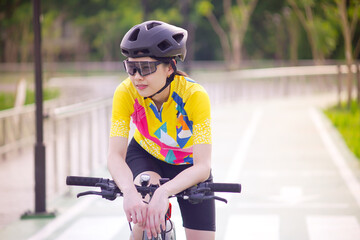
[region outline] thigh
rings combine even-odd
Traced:
[[[186,238],[188,240],[215,240],[215,232],[213,231],[208,231],[196,230],[185,228]]]
[[[215,232],[216,228],[215,204],[215,199],[205,200],[197,204],[193,204],[181,198],[178,198],[178,201],[182,216],[183,220],[183,224],[184,228],[189,229],[202,231],[206,231]],[[206,182],[213,182],[213,177],[211,172],[210,176]],[[211,193],[207,195],[214,195],[214,193]]]
[[[182,215],[183,223],[184,228],[188,229],[204,231],[210,231],[215,232],[216,228],[215,217],[215,200],[205,200],[201,203],[197,204],[193,204],[183,199],[178,198],[179,207]]]
[[[162,171],[159,165],[160,160],[157,159],[150,154],[145,150],[137,143],[135,139],[132,139],[127,149],[126,162],[132,172],[134,180],[138,179],[137,183],[138,181],[139,183],[139,178],[138,178],[142,173],[149,172],[154,172],[161,176],[162,176]]]

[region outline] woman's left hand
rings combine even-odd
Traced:
[[[168,195],[164,188],[160,187],[155,191],[155,192],[148,206],[147,219],[146,223],[147,237],[150,238],[153,236],[156,237],[157,235],[161,233],[161,229],[165,231],[166,230],[165,215],[167,211],[169,206],[169,202]]]

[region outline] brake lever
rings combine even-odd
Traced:
[[[103,197],[101,198],[104,198],[108,200],[111,200],[112,201],[116,199],[116,193],[113,191],[102,190],[101,192],[93,191],[88,191],[77,194],[77,196],[78,198],[86,195],[98,195]]]
[[[102,192],[92,191],[85,191],[87,192],[82,192],[77,194],[77,198],[79,198],[83,196],[90,195],[98,195],[103,196]]]
[[[221,201],[227,204],[228,203],[227,199],[216,196],[212,196],[212,198],[216,200]]]
[[[183,196],[183,199],[187,200],[193,204],[196,204],[201,202],[205,200],[209,200],[212,199],[216,200],[221,201],[227,204],[229,202],[224,198],[222,198],[217,196],[211,195],[213,196],[206,196],[202,193],[196,193],[198,194],[189,195],[191,196],[187,195]]]

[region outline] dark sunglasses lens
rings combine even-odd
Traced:
[[[154,62],[139,62],[140,75],[145,76],[155,72],[156,70],[156,63]]]
[[[133,76],[134,74],[135,76],[136,71],[136,67],[134,62],[129,62],[125,61],[124,63],[125,69],[127,73]]]
[[[124,61],[124,66],[127,73],[133,76],[135,75],[136,71],[138,71],[141,76],[145,76],[153,73],[156,72],[157,68],[156,66],[160,63],[156,62],[154,62],[140,61],[138,62]]]

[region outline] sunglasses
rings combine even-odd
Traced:
[[[157,68],[157,65],[161,64],[163,62],[159,61],[131,61],[125,60],[124,62],[123,60],[124,67],[126,71],[129,75],[134,76],[136,72],[136,71],[142,76],[146,76],[156,72]]]

